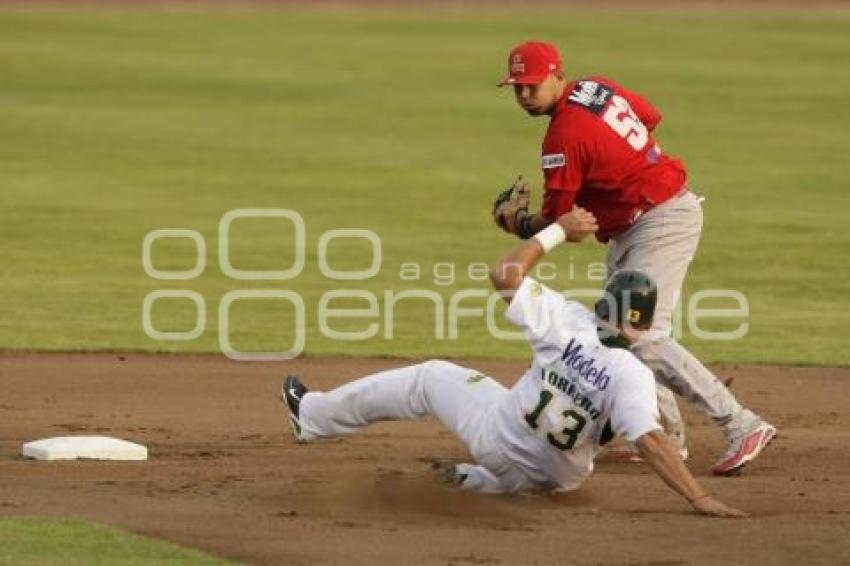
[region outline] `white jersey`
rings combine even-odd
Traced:
[[[604,347],[596,333],[595,315],[580,303],[566,300],[559,294],[526,276],[506,311],[506,319],[523,328],[533,351],[533,364],[496,408],[496,426],[504,454],[536,482],[573,490],[584,481],[593,469],[593,460],[602,445],[617,434],[631,442],[651,431],[660,429],[653,373],[628,350]]]

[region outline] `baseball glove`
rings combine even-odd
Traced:
[[[512,186],[500,193],[495,200],[493,204],[492,214],[495,222],[502,229],[511,234],[517,234],[517,223],[520,212],[527,213],[530,200],[530,191],[526,183],[522,181],[522,176],[519,176]]]

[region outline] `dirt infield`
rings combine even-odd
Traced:
[[[276,395],[282,373],[301,372],[312,386],[323,389],[362,374],[403,363],[383,360],[310,359],[281,364],[235,363],[215,356],[93,355],[5,355],[0,355],[0,515],[80,517],[110,523],[247,562],[285,564],[665,564],[836,564],[848,561],[847,533],[850,528],[850,369],[719,367],[721,375],[735,377],[733,389],[780,428],[780,438],[739,478],[710,478],[706,472],[723,443],[711,424],[690,412],[692,467],[713,492],[756,515],[751,520],[731,521],[698,518],[641,465],[602,464],[588,483],[574,494],[555,496],[489,497],[457,492],[439,483],[428,470],[430,457],[464,458],[463,448],[434,422],[384,423],[350,438],[305,446],[294,444]],[[148,444],[152,457],[147,463],[36,463],[19,457],[21,442],[47,436],[103,433]],[[523,370],[522,362],[463,361],[508,383]]]

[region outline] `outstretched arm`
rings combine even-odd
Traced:
[[[524,278],[534,266],[548,251],[566,241],[568,233],[570,241],[579,241],[588,235],[594,233],[598,228],[595,216],[580,207],[576,206],[568,213],[563,215],[554,223],[545,228],[532,238],[518,245],[493,266],[490,275],[494,288],[499,291],[514,291],[519,288]],[[505,296],[505,301],[510,302],[510,296]]]
[[[664,482],[688,501],[698,513],[713,516],[731,518],[747,517],[746,513],[737,509],[729,507],[708,495],[689,471],[667,436],[662,430],[654,430],[638,438],[635,444],[642,456]]]

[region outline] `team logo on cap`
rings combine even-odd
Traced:
[[[513,74],[522,74],[525,70],[525,66],[519,53],[515,53],[512,58],[512,61],[510,67],[510,72],[513,76]]]

